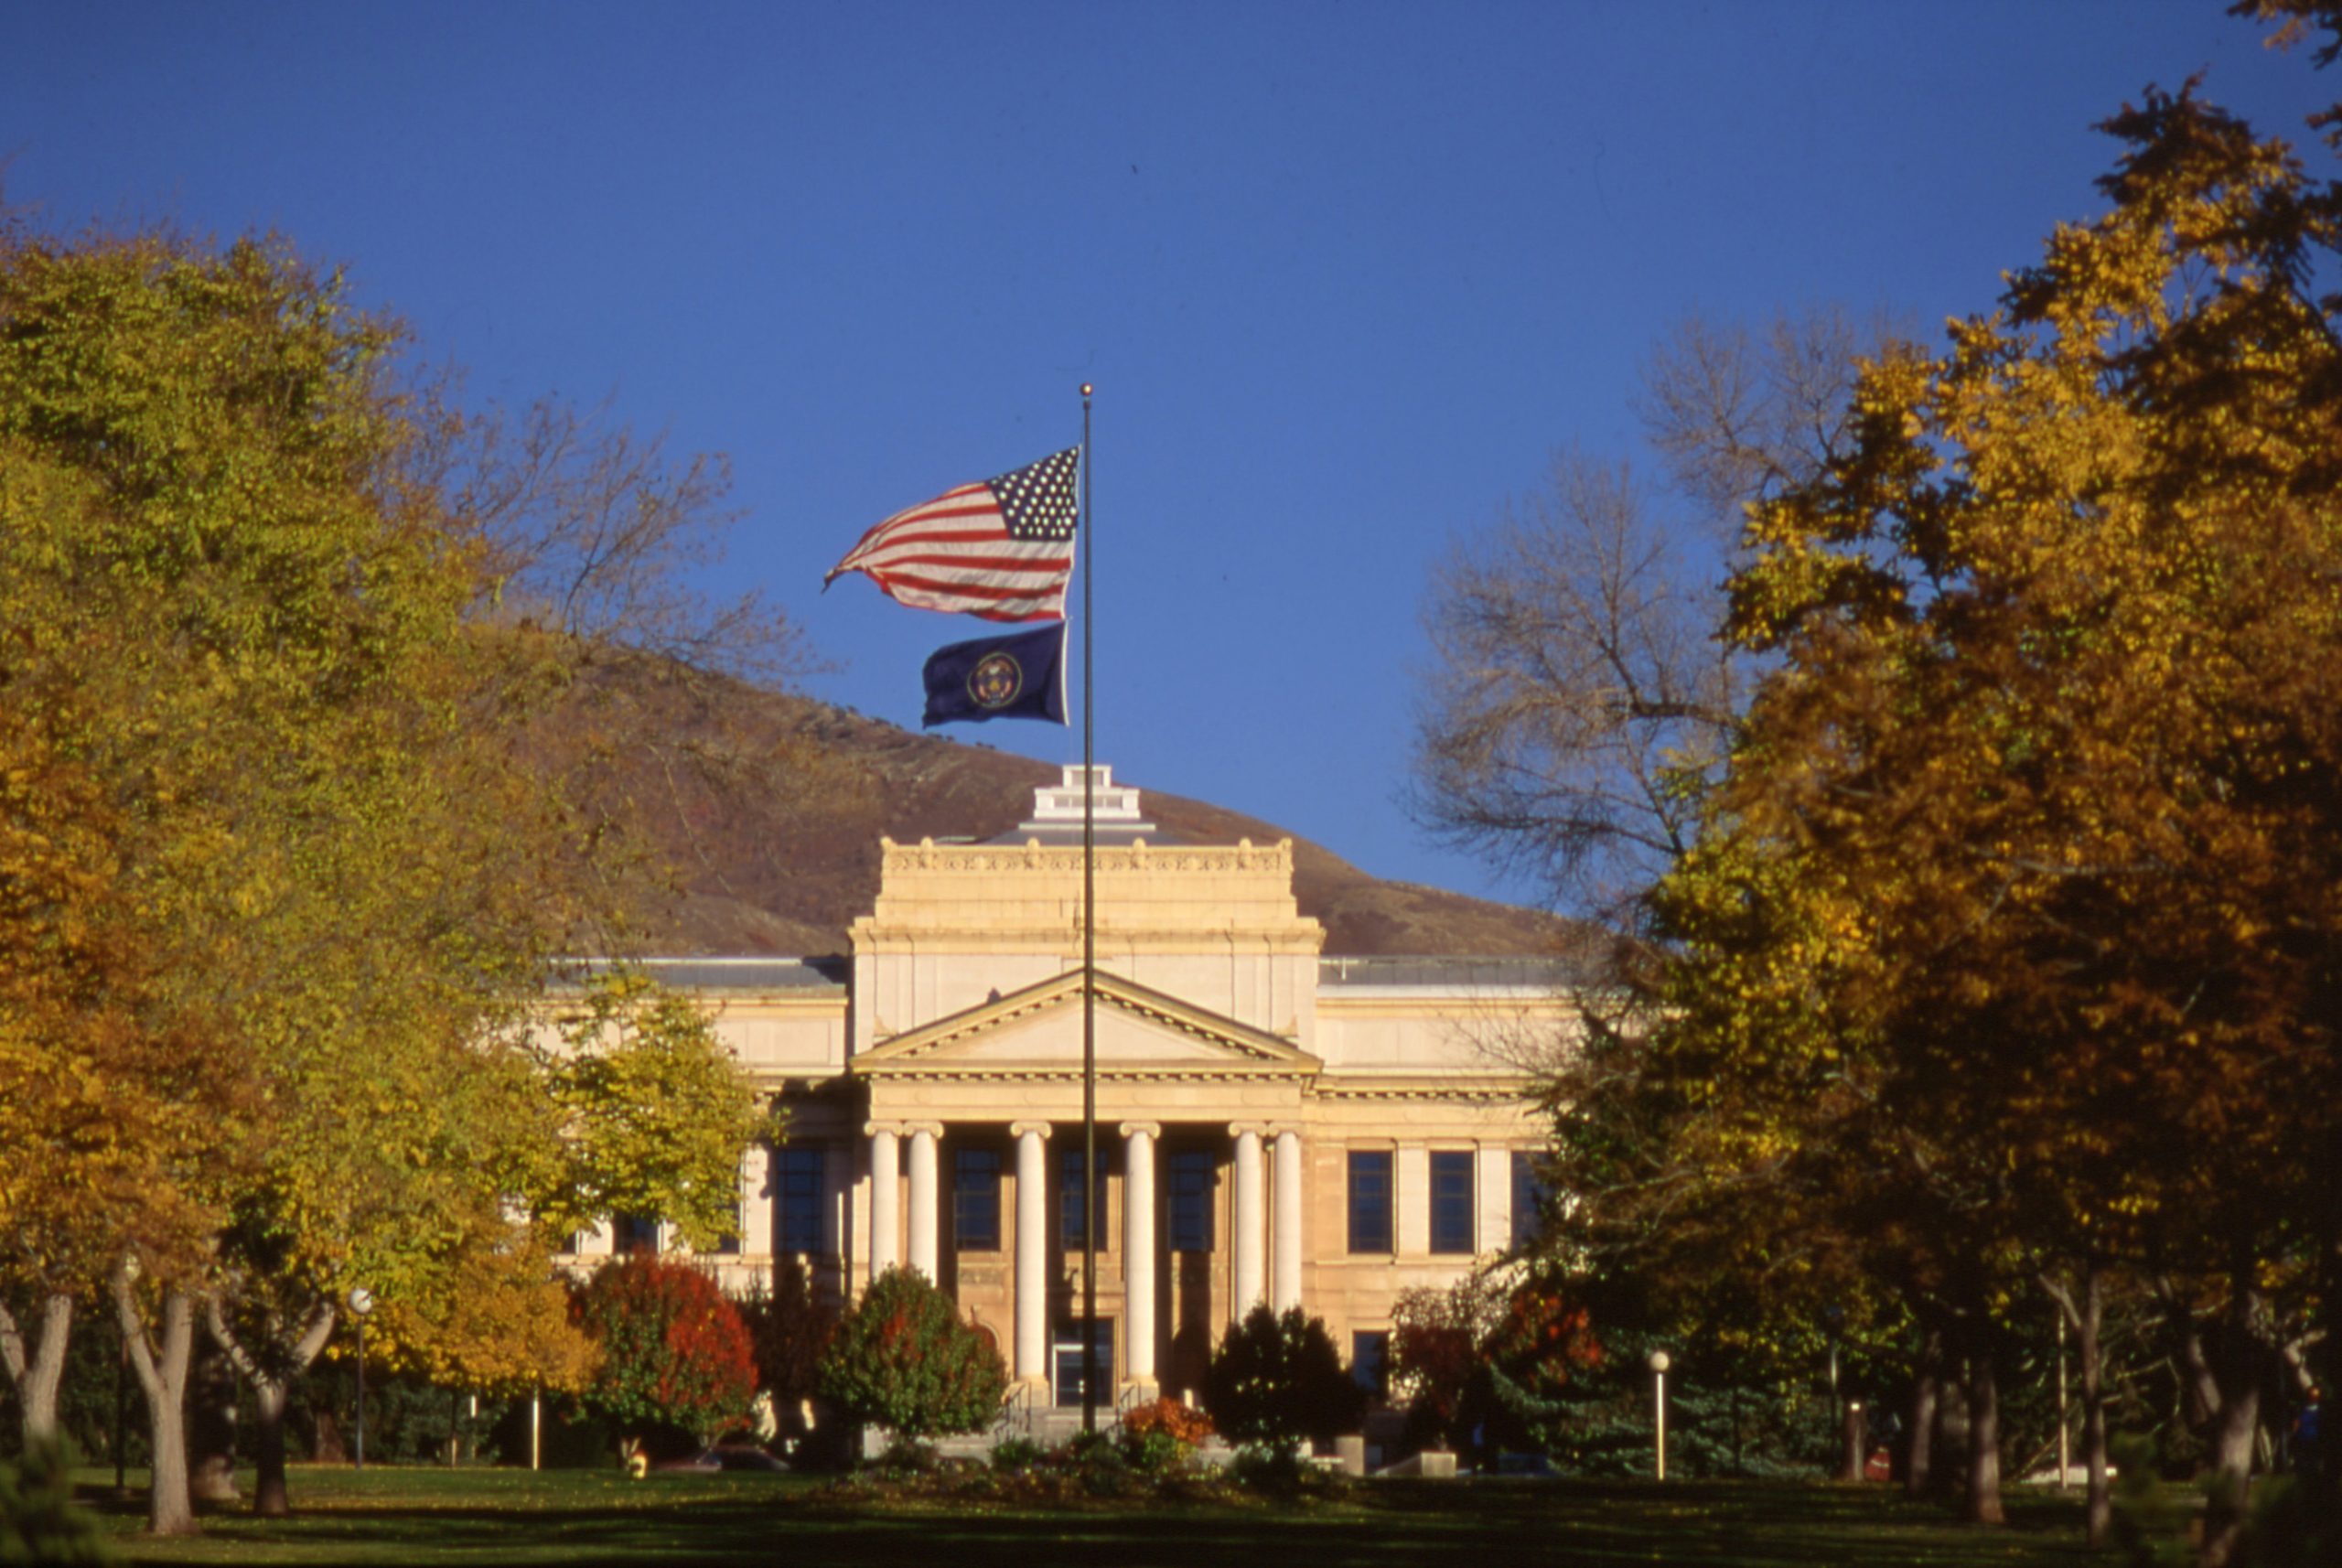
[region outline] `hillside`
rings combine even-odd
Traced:
[[[1035,786],[1057,780],[1057,768],[977,746],[917,733],[803,698],[639,664],[630,671],[605,671],[596,723],[613,737],[613,779],[639,808],[631,812],[680,869],[682,897],[648,934],[661,953],[816,955],[843,952],[849,921],[868,910],[876,894],[881,835],[907,843],[927,837],[992,838],[1029,817]],[[1540,955],[1553,951],[1563,926],[1541,913],[1411,884],[1381,881],[1286,829],[1206,802],[1148,789],[1146,779],[1116,777],[1141,788],[1144,811],[1168,840],[1206,843],[1295,841],[1297,902],[1327,927],[1328,955],[1411,954]]]

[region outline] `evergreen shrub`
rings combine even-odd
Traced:
[[[1259,1444],[1294,1455],[1304,1442],[1326,1442],[1358,1424],[1363,1411],[1364,1392],[1348,1375],[1323,1322],[1292,1307],[1281,1316],[1263,1305],[1255,1306],[1214,1352],[1204,1382],[1204,1406],[1218,1430],[1240,1444]]]

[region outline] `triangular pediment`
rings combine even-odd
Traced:
[[[895,1036],[854,1059],[852,1071],[869,1077],[1078,1076],[1082,1069],[1081,977],[1078,972],[1060,974]],[[1294,1077],[1316,1074],[1321,1060],[1282,1037],[1114,975],[1100,972],[1097,983],[1096,1055],[1101,1078],[1186,1077]]]

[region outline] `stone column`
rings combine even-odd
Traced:
[[[870,1236],[869,1273],[871,1280],[900,1262],[899,1219],[900,1214],[898,1130],[895,1125],[872,1123],[865,1129],[870,1138],[871,1168],[869,1232]]]
[[[933,1283],[939,1280],[938,1225],[939,1221],[938,1141],[941,1128],[932,1123],[916,1123],[908,1128],[910,1139],[909,1164],[908,1264]]]
[[[1429,1149],[1425,1144],[1401,1144],[1395,1151],[1393,1162],[1394,1204],[1394,1250],[1399,1256],[1421,1260],[1429,1251],[1430,1233]]]
[[[1020,1380],[1045,1382],[1047,1377],[1047,1337],[1048,1249],[1046,1139],[1050,1129],[1047,1122],[1018,1122],[1010,1129],[1016,1141],[1014,1330],[1014,1374]]]
[[[1261,1128],[1256,1124],[1233,1124],[1230,1130],[1236,1139],[1233,1162],[1235,1250],[1233,1256],[1233,1315],[1240,1322],[1263,1297],[1265,1226],[1261,1155]]]
[[[1125,1370],[1130,1380],[1150,1393],[1156,1383],[1156,1336],[1155,1142],[1161,1131],[1157,1123],[1128,1122],[1119,1128],[1124,1141],[1124,1219]]]
[[[744,1257],[768,1255],[775,1251],[773,1163],[773,1152],[768,1145],[760,1143],[750,1145],[744,1154],[741,1186],[739,1251]]]
[[[1476,1248],[1482,1255],[1505,1252],[1511,1247],[1512,1219],[1511,1153],[1508,1147],[1480,1147],[1476,1157]]]
[[[1302,1164],[1299,1136],[1293,1130],[1283,1130],[1274,1135],[1273,1255],[1271,1305],[1279,1314],[1301,1305],[1302,1277]]]

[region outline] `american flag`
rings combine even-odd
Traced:
[[[983,482],[959,487],[934,499],[897,513],[871,528],[824,579],[824,586],[844,573],[860,571],[897,602],[918,607],[1004,621],[1061,619],[1072,565],[1079,446]]]

